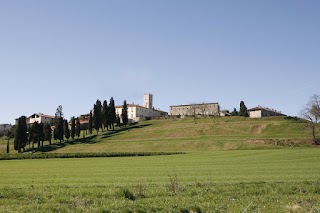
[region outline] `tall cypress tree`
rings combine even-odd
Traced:
[[[123,125],[126,126],[128,122],[128,109],[126,100],[124,100],[122,111],[122,114],[121,114]]]
[[[75,133],[75,125],[76,127],[75,122],[75,117],[72,117],[71,120],[71,137],[74,141]]]
[[[90,135],[92,134],[92,127],[93,129],[92,125],[93,127],[92,118],[92,111],[90,111],[89,118],[89,122],[88,127]]]
[[[246,106],[242,100],[240,103],[239,117],[240,116],[249,117],[249,114]]]
[[[61,144],[61,142],[64,138],[64,121],[63,116],[62,107],[61,105],[57,108],[55,116],[55,128],[56,126],[55,131],[55,136],[60,142]]]
[[[105,127],[108,131],[108,125],[109,121],[108,123],[109,108],[106,99],[103,103],[102,112],[103,123],[104,129]]]
[[[52,132],[50,124],[46,123],[44,126],[44,140],[49,142],[49,143],[51,146]]]
[[[65,118],[64,123],[64,133],[65,137],[67,140],[68,141],[70,137],[70,131],[68,122]]]
[[[79,138],[80,136],[81,128],[80,124],[80,120],[78,116],[76,120],[76,125],[75,132],[77,137]]]
[[[57,128],[57,132],[56,130],[57,138],[60,142],[61,143],[63,141],[64,137],[64,121],[63,117],[59,117],[58,119],[57,117],[57,123],[58,121]]]
[[[100,127],[101,129],[102,123],[102,108],[101,101],[99,100],[97,100],[95,106],[94,104],[93,120],[93,125],[97,132],[98,135],[99,132]]]
[[[21,152],[21,149],[25,150],[24,149],[28,141],[28,137],[27,130],[28,130],[26,122],[26,118],[25,116],[21,116],[18,120],[18,122],[16,126],[15,132],[14,145],[14,149],[18,151],[19,152]]]
[[[121,120],[119,115],[117,113],[116,118],[116,123],[119,128],[121,124]]]
[[[115,103],[113,97],[110,98],[109,107],[109,114],[108,118],[110,119],[109,121],[109,125],[111,129],[111,125],[113,130],[114,130],[114,124],[116,121],[116,116]]]

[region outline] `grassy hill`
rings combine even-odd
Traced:
[[[55,143],[50,146],[46,145],[41,151],[48,152],[68,153],[81,152],[126,152],[173,151],[181,151],[185,152],[196,151],[224,150],[280,148],[286,146],[311,146],[311,130],[307,123],[300,120],[288,119],[281,117],[273,117],[257,119],[244,118],[240,117],[223,117],[219,118],[197,118],[195,121],[193,118],[175,119],[166,119],[143,121],[135,125],[115,129],[115,131],[110,131],[100,132],[99,135],[94,134],[85,138],[81,138],[74,141],[64,142],[61,144]],[[4,153],[5,149],[6,141],[2,141],[0,148],[0,153]]]
[[[78,143],[61,147],[57,146],[54,152],[117,152],[126,151],[130,152],[135,151],[199,151],[239,149],[253,149],[276,148],[286,146],[307,146],[311,144],[311,133],[307,123],[295,120],[290,120],[283,118],[270,118],[256,119],[233,117],[226,117],[224,118],[200,118],[195,121],[191,118],[179,119],[170,119],[143,121],[136,125],[125,128],[119,129],[113,132],[104,133],[87,140],[83,143]]]

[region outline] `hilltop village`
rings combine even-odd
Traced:
[[[186,104],[174,105],[170,106],[170,112],[167,112],[153,106],[153,94],[149,93],[145,93],[143,97],[143,103],[142,105],[131,103],[133,104],[127,104],[126,107],[128,124],[138,122],[142,120],[167,117],[178,117],[180,118],[194,116],[222,116],[220,117],[229,116],[234,116],[239,115],[240,111],[239,112],[235,109],[231,112],[227,110],[220,110],[220,106],[218,102],[212,103],[204,103]],[[286,116],[278,111],[267,107],[257,106],[253,108],[247,109],[243,102],[239,105],[243,104],[245,113],[244,116],[252,118],[258,118],[270,116]],[[26,117],[26,121],[27,125],[35,123],[50,124],[54,129],[54,123],[56,116],[39,113],[35,113]],[[90,113],[86,113],[78,116],[81,127],[81,129],[85,129],[89,127]],[[115,113],[117,118],[120,117],[120,124],[124,122],[122,117],[123,111],[123,105],[116,105],[115,108]],[[0,134],[12,129],[13,125],[9,124],[0,124]],[[16,118],[15,125],[18,121],[18,118]]]

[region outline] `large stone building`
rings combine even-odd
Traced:
[[[170,106],[170,114],[174,116],[192,116],[196,115],[213,116],[219,116],[220,110],[219,104],[217,103],[202,103],[200,104],[180,105],[178,105]]]
[[[129,122],[137,122],[141,119],[146,119],[146,118],[150,119],[150,118],[167,116],[169,114],[168,113],[159,109],[155,109],[153,106],[153,95],[149,93],[145,93],[144,96],[144,102],[143,106],[142,106],[135,104],[129,104],[127,105],[128,109],[128,116]],[[116,114],[118,114],[121,118],[122,110],[123,106],[121,105],[115,107],[116,109]]]
[[[280,112],[276,110],[265,107],[258,106],[253,108],[252,108],[248,110],[249,114],[250,117],[253,118],[258,118],[272,116],[286,116]]]

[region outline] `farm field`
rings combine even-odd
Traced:
[[[69,211],[80,212],[123,212],[127,211],[140,212],[162,211],[167,212],[187,212],[191,211],[212,212],[271,212],[320,212],[320,150],[312,148],[289,148],[274,150],[240,150],[205,152],[198,152],[167,156],[107,158],[66,159],[22,160],[0,161],[0,212],[65,212]]]
[[[0,160],[0,212],[199,212],[320,212],[320,148],[311,144],[310,130],[305,122],[293,119],[275,118],[252,119],[232,117],[228,118],[175,119],[144,121],[138,124],[109,131],[71,141],[46,145],[40,149],[42,153],[74,153],[153,152],[185,152],[185,154],[135,157],[124,157],[53,159],[19,160]],[[0,154],[5,152],[6,140],[0,142]],[[11,148],[11,154],[15,153]]]

